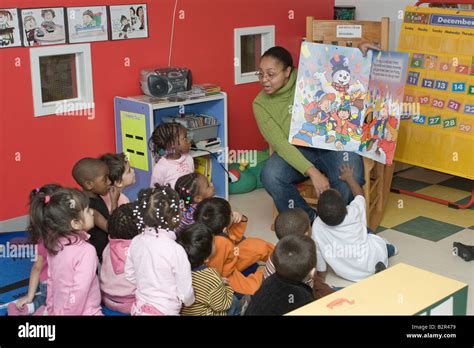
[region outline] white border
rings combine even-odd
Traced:
[[[53,46],[44,47],[30,48],[30,56],[33,98],[34,106],[34,113],[35,117],[56,114],[58,103],[68,102],[68,111],[76,111],[86,109],[90,109],[92,104],[94,106],[91,58],[90,44],[77,44],[73,45]],[[76,76],[78,96],[77,98],[45,103],[42,102],[39,61],[40,57],[59,55],[64,54],[76,54]]]
[[[254,72],[250,72],[244,73],[241,72],[241,49],[240,44],[241,40],[241,36],[250,35],[256,35],[261,34],[261,55],[270,48],[275,46],[275,28],[274,24],[269,26],[250,27],[244,28],[238,28],[234,29],[234,80],[236,85],[241,84],[255,82],[259,81]],[[238,59],[238,64],[236,64],[236,59]]]

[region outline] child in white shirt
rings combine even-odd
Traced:
[[[351,281],[359,281],[375,273],[377,264],[381,262],[387,267],[389,257],[397,253],[396,247],[388,243],[385,239],[370,232],[368,233],[366,217],[366,204],[362,189],[353,177],[353,169],[347,165],[342,165],[340,179],[347,182],[355,198],[347,207],[338,191],[331,189],[324,191],[319,198],[317,206],[317,212],[318,216],[315,220],[312,227],[312,237],[317,247],[317,272],[324,280],[328,263],[337,275]]]

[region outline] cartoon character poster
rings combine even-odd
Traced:
[[[402,102],[407,60],[407,56],[403,54],[395,56],[389,52],[377,52],[369,51],[364,58],[359,49],[354,48],[302,42],[295,97],[292,112],[292,119],[289,140],[294,145],[305,146],[332,150],[357,152],[364,156],[372,158],[383,163],[391,164],[396,141],[396,134],[399,122],[393,122],[394,118],[399,120],[399,110],[395,110],[395,102]]]
[[[54,44],[62,44],[66,43],[65,27],[64,8],[60,7],[54,8],[26,9],[21,9],[21,15],[23,27],[23,45],[26,46],[49,45]]]
[[[0,48],[16,47],[22,45],[21,40],[19,21],[18,14],[18,10],[14,8],[8,9],[0,9]]]
[[[146,4],[133,4],[131,5],[110,6],[110,15],[112,36],[112,40],[120,40],[138,38],[144,38],[148,37],[147,10]]]
[[[108,19],[106,6],[89,6],[87,7],[81,7],[67,8],[68,34],[70,43],[74,43],[98,41],[104,41],[108,40]]]

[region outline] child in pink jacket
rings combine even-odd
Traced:
[[[133,239],[129,249],[129,255],[126,261],[125,269],[126,279],[135,284],[137,288],[135,294],[135,301],[132,307],[131,315],[179,315],[182,305],[189,306],[195,301],[192,283],[191,266],[184,248],[176,242],[176,237],[174,230],[178,225],[181,218],[178,194],[168,186],[162,187],[157,185],[152,189],[141,190],[134,208],[134,212],[140,228],[143,232]]]
[[[100,291],[98,278],[96,273],[98,264],[98,260],[95,249],[87,240],[90,236],[86,233],[94,226],[93,212],[88,206],[88,199],[86,195],[77,189],[60,189],[49,195],[37,195],[31,204],[32,213],[37,227],[41,232],[41,238],[48,253],[48,274],[46,307],[48,315],[102,315],[100,304]]]
[[[139,233],[135,218],[133,216],[133,204],[129,203],[120,206],[114,211],[108,221],[109,239],[109,244],[104,248],[102,266],[100,272],[100,286],[102,294],[102,301],[104,305],[113,310],[123,313],[130,314],[132,305],[135,299],[135,285],[125,279],[125,265],[129,248],[133,238]]]

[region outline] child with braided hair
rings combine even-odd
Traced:
[[[169,184],[173,189],[178,178],[184,175],[194,172],[194,161],[189,153],[190,147],[190,143],[187,137],[187,132],[186,128],[179,124],[174,123],[170,124],[160,124],[154,131],[149,141],[149,147],[155,157],[156,163],[153,168],[150,187],[157,183],[162,186]]]
[[[120,206],[113,211],[108,221],[109,235],[109,244],[104,248],[102,266],[100,270],[100,285],[103,304],[115,311],[123,313],[130,314],[132,305],[135,300],[135,286],[126,279],[124,270],[128,252],[132,240],[139,232],[135,217],[133,215],[133,210],[136,206],[132,203],[127,203]]]
[[[137,235],[132,241],[129,248],[129,254],[125,263],[125,278],[136,286],[135,299],[131,311],[131,315],[179,315],[182,305],[189,306],[195,301],[192,283],[191,266],[184,248],[176,242],[176,236],[174,231],[179,224],[181,217],[178,194],[169,186],[162,186],[155,184],[154,188],[143,189],[138,194],[138,198],[133,209],[133,213],[137,220],[137,224],[141,234]]]
[[[209,182],[205,175],[198,173],[191,173],[180,177],[176,182],[175,189],[180,198],[180,206],[182,213],[182,218],[177,230],[178,231],[182,230],[186,226],[194,223],[193,215],[198,203],[204,199],[214,196],[214,188],[212,182]]]

